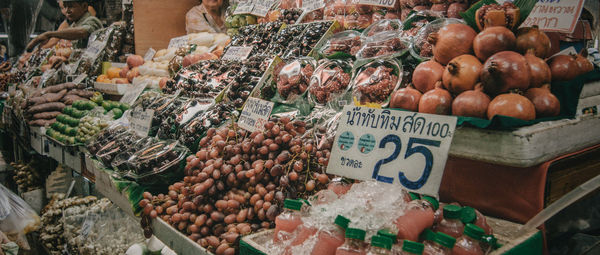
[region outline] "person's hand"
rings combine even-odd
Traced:
[[[31,51],[35,46],[39,44],[43,45],[46,44],[51,37],[48,34],[48,32],[46,32],[39,35],[30,42],[27,46],[27,51]]]

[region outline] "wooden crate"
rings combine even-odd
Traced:
[[[590,179],[600,174],[600,147],[584,153],[571,156],[552,163],[548,170],[544,199],[545,206],[549,205],[560,198],[564,195]]]
[[[186,34],[185,25],[185,14],[193,7],[201,3],[197,0],[133,0],[134,24],[135,46],[135,53],[139,55],[144,55],[148,49],[152,47],[157,50],[167,48],[171,38],[181,36]]]

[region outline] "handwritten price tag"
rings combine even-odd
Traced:
[[[154,115],[154,110],[150,109],[146,109],[145,111],[140,109],[134,109],[131,113],[130,125],[132,129],[142,136],[147,136],[150,130],[152,124],[152,120]]]
[[[151,61],[155,55],[156,54],[156,50],[152,49],[154,48],[149,48],[144,56],[144,60],[147,61]]]
[[[326,173],[340,175],[361,180],[367,180],[374,179],[382,182],[399,184],[410,190],[420,193],[437,196],[449,149],[457,121],[456,117],[359,107],[349,105],[344,107],[337,131],[331,155]]]
[[[189,40],[187,35],[183,36],[177,37],[171,39],[169,43],[168,48],[179,48],[187,45]]]
[[[147,82],[139,82],[139,83],[132,86],[134,87],[128,90],[127,90],[121,99],[120,102],[125,104],[132,105],[139,96],[147,86]]]
[[[238,4],[233,14],[233,15],[244,14],[248,14],[252,13],[253,10],[255,5],[254,4],[253,2],[248,0],[249,1],[246,1],[238,3]]]
[[[275,1],[271,0],[267,0],[263,1],[259,1],[254,4],[254,7],[251,13],[252,14],[256,16],[263,17],[265,17],[266,16],[268,12],[275,3]]]
[[[540,30],[550,32],[555,32],[572,33],[574,30],[583,8],[584,0],[572,0],[568,1],[538,1],[525,21],[521,25],[521,27],[525,27],[538,26]]]
[[[250,97],[246,102],[238,120],[238,126],[252,132],[259,130],[262,131],[264,130],[264,126],[267,122],[271,114],[272,108],[273,110],[274,103],[256,98]]]
[[[243,60],[247,58],[251,52],[253,48],[254,47],[235,46],[233,46],[229,48],[228,49],[222,57],[223,60]]]
[[[310,12],[315,10],[320,9],[325,7],[325,3],[324,0],[303,0],[302,3],[302,10],[303,8],[306,12]]]
[[[359,0],[358,2],[359,4],[377,6],[386,7],[390,8],[394,7],[397,0]]]

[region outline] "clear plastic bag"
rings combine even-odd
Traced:
[[[311,58],[303,58],[299,59],[295,59],[290,61],[285,61],[279,64],[275,68],[273,81],[276,85],[277,94],[279,98],[277,101],[284,103],[288,103],[293,101],[304,94],[308,88],[309,83],[315,69],[316,61]]]
[[[160,139],[177,139],[180,126],[185,124],[198,114],[200,114],[209,108],[214,104],[214,100],[210,99],[189,99],[185,100],[181,107],[175,108],[161,123],[158,129],[157,136]]]
[[[401,31],[402,29],[402,22],[398,19],[382,19],[372,24],[362,32],[362,36],[366,38],[367,37],[376,35],[376,34],[388,31]]]
[[[195,117],[180,128],[178,141],[192,151],[197,151],[198,142],[205,134],[208,129],[214,127],[218,127],[222,125],[239,114],[231,104],[221,102],[212,106],[211,108]]]
[[[312,76],[309,88],[309,97],[313,103],[320,105],[324,105],[341,96],[348,90],[351,79],[352,64],[348,61],[336,60],[324,60],[317,68]]]
[[[341,53],[353,56],[359,51],[362,45],[363,40],[360,33],[356,31],[351,30],[337,33],[332,36],[319,51],[321,55],[333,58],[337,58],[336,55],[340,55]]]
[[[11,240],[15,241],[22,248],[26,250],[30,249],[29,245],[24,235],[36,230],[40,227],[40,218],[37,214],[24,200],[4,186],[0,184],[0,231],[4,232]]]
[[[181,145],[177,141],[171,140],[163,140],[151,144],[139,150],[130,157],[126,164],[128,170],[119,172],[125,172],[124,177],[135,181],[141,184],[150,185],[159,185],[168,184],[177,179],[183,176],[183,163],[185,163],[185,158],[190,151]]]
[[[398,56],[404,54],[407,50],[408,52],[409,42],[400,36],[400,32],[396,31],[388,31],[384,32],[378,33],[373,36],[369,36],[364,42],[362,47],[357,54],[357,59],[360,61],[376,58],[382,58],[390,56]]]
[[[461,20],[452,18],[446,19],[438,19],[431,22],[421,28],[420,29],[417,35],[412,38],[410,45],[410,54],[417,59],[423,60],[427,60],[433,58],[433,46],[428,40],[430,34],[439,31],[443,27],[448,24],[455,24],[460,23],[465,24],[465,22]]]
[[[397,59],[385,59],[383,60],[375,60],[364,65],[358,69],[353,78],[352,85],[354,98],[361,104],[373,103],[385,106],[389,103],[389,98],[393,91],[397,89],[401,82],[402,66]]]

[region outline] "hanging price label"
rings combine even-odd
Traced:
[[[74,78],[72,82],[77,85],[79,85],[87,76],[87,74],[81,74]]]
[[[189,40],[187,35],[183,36],[177,37],[171,39],[169,43],[168,48],[179,48],[187,45]]]
[[[259,1],[254,4],[254,7],[251,13],[252,14],[256,16],[263,17],[265,17],[268,13],[268,12],[275,3],[275,1],[271,0],[267,0],[263,1]]]
[[[397,0],[359,0],[358,2],[359,4],[377,6],[386,7],[390,8],[394,7]]]
[[[139,108],[132,110],[131,114],[130,123],[131,128],[139,134],[143,136],[147,136],[150,130],[152,124],[152,120],[154,115],[154,110],[150,109],[143,110]]]
[[[130,105],[132,105],[139,96],[147,86],[147,82],[140,82],[136,84],[131,89],[127,90],[123,96],[120,100],[120,103],[124,103]]]
[[[268,122],[272,110],[275,103],[255,98],[248,98],[240,115],[238,122],[238,126],[252,132],[259,130],[264,132],[264,125]]]
[[[152,49],[154,48],[149,48],[144,56],[144,60],[147,61],[151,61],[155,55],[156,54],[156,50]]]
[[[331,155],[326,173],[340,175],[360,180],[367,180],[374,179],[382,182],[399,184],[412,191],[437,196],[457,120],[457,117],[426,114],[402,111],[386,110],[353,106],[349,105],[344,107],[337,131]]]
[[[303,8],[306,12],[310,12],[315,10],[320,9],[325,7],[325,3],[324,0],[303,0],[302,3],[302,10]]]
[[[103,41],[95,40],[97,41],[93,41],[86,49],[83,55],[92,58],[97,58],[97,57],[104,48],[105,48],[106,42],[101,42]]]
[[[251,52],[253,48],[254,47],[235,46],[231,46],[233,47],[229,47],[222,57],[223,60],[243,60],[247,58]]]
[[[233,14],[233,15],[244,14],[251,14],[254,8],[254,4],[252,1],[248,0],[249,1],[246,1],[238,3],[238,4]]]

